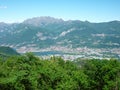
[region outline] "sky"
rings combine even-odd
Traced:
[[[83,21],[98,22],[106,22],[116,20],[120,21],[120,0],[0,0],[0,22],[5,22],[10,23],[17,22],[21,22],[29,18],[44,16],[49,16],[60,19],[60,18],[64,20],[79,20]]]

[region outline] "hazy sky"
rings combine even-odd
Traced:
[[[17,22],[22,21],[28,18],[36,17],[41,16],[49,16],[57,18],[61,18],[65,20],[75,20],[77,19],[83,21],[87,20],[93,22],[103,22],[115,20],[120,20],[120,0],[0,0],[0,22]]]

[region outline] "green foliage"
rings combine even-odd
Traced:
[[[66,61],[59,57],[51,57],[50,59],[46,60],[39,58],[35,56],[31,53],[27,53],[27,54],[20,56],[13,56],[6,59],[8,60],[2,61],[4,60],[0,59],[0,89],[3,90],[69,90],[67,89],[74,90],[119,90],[120,88],[120,62],[117,60],[92,60],[78,60],[75,62],[70,61]]]
[[[81,88],[85,89],[88,87],[82,87],[85,86],[87,81],[87,76],[82,72],[84,71],[79,70],[76,65],[69,61],[65,61],[61,58],[57,57],[53,57],[49,60],[44,60],[34,56],[33,54],[29,53],[28,53],[22,56],[14,56],[9,58],[5,61],[4,62],[0,62],[0,89],[3,90],[47,90],[58,89],[59,90],[63,89],[67,90],[68,89],[76,89]]]
[[[84,65],[83,63],[78,65],[81,65],[84,72],[88,77],[89,75],[88,79],[89,77],[89,86],[90,84],[89,89],[92,90],[119,90],[120,88],[120,61],[112,59],[108,61],[109,60],[98,60],[95,59],[91,60],[85,60]]]

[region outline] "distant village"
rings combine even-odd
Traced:
[[[86,47],[78,48],[71,48],[59,46],[52,46],[48,48],[42,49],[40,49],[36,47],[27,47],[23,46],[23,47],[17,49],[18,52],[20,53],[33,52],[42,53],[44,54],[43,55],[38,54],[40,55],[37,55],[43,58],[49,58],[51,56],[59,56],[66,60],[73,60],[79,58],[87,58],[102,59],[107,59],[109,60],[111,58],[120,58],[120,48],[113,48],[111,49],[107,48],[109,49],[105,48],[90,48]],[[48,53],[46,52],[56,52],[53,54],[54,53],[45,54],[44,53]]]

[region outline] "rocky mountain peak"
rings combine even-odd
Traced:
[[[58,19],[48,16],[44,16],[42,17],[36,17],[29,19],[25,20],[23,23],[32,25],[37,26],[45,25],[55,23],[59,23],[64,21],[62,19]]]

